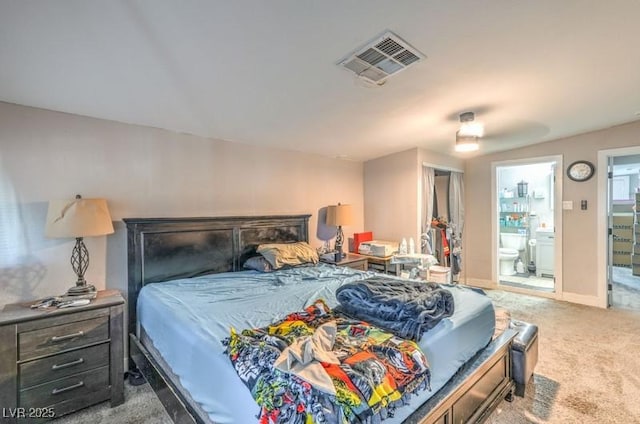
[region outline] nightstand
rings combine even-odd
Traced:
[[[124,300],[118,291],[100,291],[89,305],[66,308],[30,309],[30,303],[6,305],[0,313],[0,402],[2,422],[42,422],[109,399],[112,407],[124,402],[124,377],[123,322]]]
[[[392,264],[393,256],[382,257],[367,255],[365,255],[368,261],[370,268],[375,271],[385,273],[385,274],[392,273],[396,275],[400,275],[400,266],[396,264]]]
[[[346,253],[344,257],[338,262],[320,259],[325,263],[332,264],[340,266],[344,266],[355,269],[365,271],[368,269],[368,262],[366,257],[356,254],[350,253]]]

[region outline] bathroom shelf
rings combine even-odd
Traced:
[[[505,229],[513,228],[514,229],[529,229],[529,212],[518,212],[500,211],[500,228]],[[509,218],[509,220],[506,219]]]

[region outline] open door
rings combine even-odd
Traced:
[[[597,307],[624,308],[640,310],[640,237],[640,152],[640,146],[598,150],[598,168],[603,171],[598,173],[597,250],[603,254],[598,255],[598,276]]]
[[[607,214],[607,273],[606,277],[607,283],[607,308],[612,307],[613,295],[613,247],[614,243],[613,222],[613,203],[612,199],[613,189],[613,157],[608,155],[607,160],[607,202],[606,206]]]

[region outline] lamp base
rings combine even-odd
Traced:
[[[78,296],[83,295],[92,294],[96,293],[96,287],[90,284],[86,284],[84,285],[77,285],[70,288],[68,290],[66,294],[68,296]]]
[[[344,237],[343,232],[341,226],[338,226],[334,248],[335,252],[339,255],[340,261],[343,257],[343,247]]]

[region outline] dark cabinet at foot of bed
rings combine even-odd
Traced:
[[[507,330],[476,355],[476,357],[463,366],[449,382],[405,421],[405,424],[446,424],[483,423],[499,403],[506,397],[510,397],[514,389],[514,384],[511,374],[511,343],[517,332],[511,330]]]
[[[124,361],[123,340],[123,320],[124,300],[117,291],[103,291],[88,305],[74,308],[35,310],[30,308],[29,304],[7,305],[0,314],[0,404],[3,409],[0,422],[41,422],[70,413],[93,404],[107,400],[114,406],[123,403],[123,365]]]

